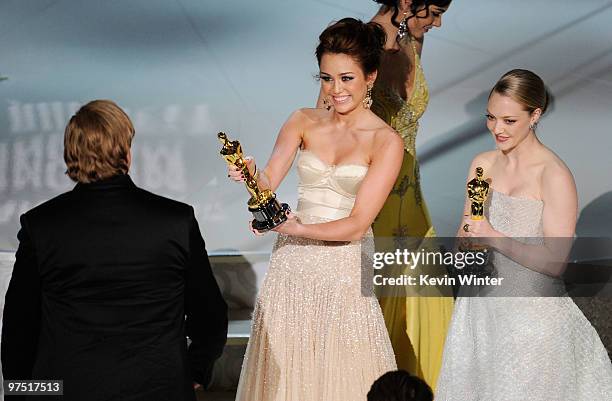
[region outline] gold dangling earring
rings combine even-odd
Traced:
[[[326,98],[323,98],[323,104],[325,109],[329,111],[332,108],[331,103],[328,97],[324,97]]]
[[[370,109],[371,106],[373,102],[372,97],[372,90],[373,84],[368,84],[367,88],[366,95],[363,100],[363,105],[365,109]]]

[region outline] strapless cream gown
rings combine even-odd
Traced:
[[[495,251],[492,256],[496,274],[512,284],[507,289],[491,291],[491,297],[470,298],[462,297],[457,299],[444,350],[442,367],[437,387],[436,401],[612,401],[612,366],[607,353],[596,331],[571,299],[563,296],[549,297],[519,297],[511,295],[530,293],[541,294],[555,288],[555,282],[548,277],[523,267]],[[492,190],[485,206],[491,226],[509,237],[537,240],[543,236],[542,221],[543,203],[538,200],[513,197]]]
[[[372,292],[370,275],[361,275],[362,256],[373,251],[373,241],[331,242],[306,239],[279,234],[273,250],[267,274],[259,293],[254,312],[251,335],[244,360],[236,400],[244,401],[364,401],[372,383],[385,372],[396,369],[395,359],[379,305]],[[346,217],[351,213],[357,191],[368,170],[367,166],[351,165],[328,166],[311,152],[301,151],[297,164],[299,178],[299,201],[296,213],[304,224],[330,221]]]

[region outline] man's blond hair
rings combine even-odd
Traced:
[[[126,113],[111,100],[94,100],[81,107],[70,120],[65,130],[64,143],[64,157],[67,167],[66,173],[72,180],[82,183],[89,183],[105,179],[116,175],[128,173],[131,143],[135,133],[133,125]]]

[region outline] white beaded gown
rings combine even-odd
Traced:
[[[457,299],[444,350],[442,368],[437,386],[436,401],[612,401],[612,366],[607,353],[596,331],[571,299],[565,296],[547,297],[518,297],[504,291],[504,297],[461,297]],[[486,204],[488,218],[493,228],[513,238],[543,238],[542,221],[543,201],[513,197],[493,190]],[[539,295],[542,290],[552,288],[549,278],[519,265],[502,255],[493,252],[493,263],[499,276],[512,281],[510,291],[532,292]]]
[[[364,401],[372,383],[385,372],[396,369],[395,359],[378,302],[371,294],[371,280],[361,274],[362,257],[373,250],[373,241],[333,242],[313,240],[279,234],[273,250],[268,270],[255,306],[250,339],[244,359],[236,401]],[[348,216],[353,206],[357,191],[368,170],[367,166],[351,164],[334,166],[327,165],[312,152],[301,151],[297,164],[299,179],[299,200],[296,213],[302,222],[307,224],[335,220]]]

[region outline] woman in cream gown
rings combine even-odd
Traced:
[[[371,264],[367,257],[373,250],[371,224],[390,191],[401,164],[402,144],[396,133],[369,110],[369,96],[384,41],[384,33],[379,26],[346,18],[329,27],[321,35],[317,50],[322,91],[334,108],[330,111],[322,109],[302,109],[294,113],[282,128],[267,166],[259,174],[259,187],[276,189],[296,158],[299,177],[299,200],[295,214],[275,230],[279,234],[273,250],[267,274],[256,301],[250,338],[243,365],[236,399],[242,401],[363,401],[372,383],[385,372],[396,369],[395,359],[378,302],[372,295]],[[232,179],[241,180],[240,172],[230,169]],[[251,159],[249,169],[255,174],[255,164]]]
[[[535,128],[548,103],[548,96],[542,80],[531,71],[513,70],[503,76],[490,93],[487,112],[487,125],[496,140],[497,150],[480,154],[473,160],[468,180],[473,179],[475,167],[482,167],[491,187],[485,206],[485,220],[473,221],[466,217],[458,234],[462,236],[475,237],[493,250],[491,257],[495,276],[503,279],[504,286],[487,289],[486,297],[458,297],[446,343],[436,397],[438,401],[474,401],[485,400],[508,401],[603,401],[612,399],[612,365],[598,334],[572,300],[564,295],[558,279],[564,264],[543,262],[558,260],[568,254],[575,228],[578,204],[575,184],[571,172],[559,158],[539,141],[535,134]],[[466,203],[466,216],[470,206]]]

